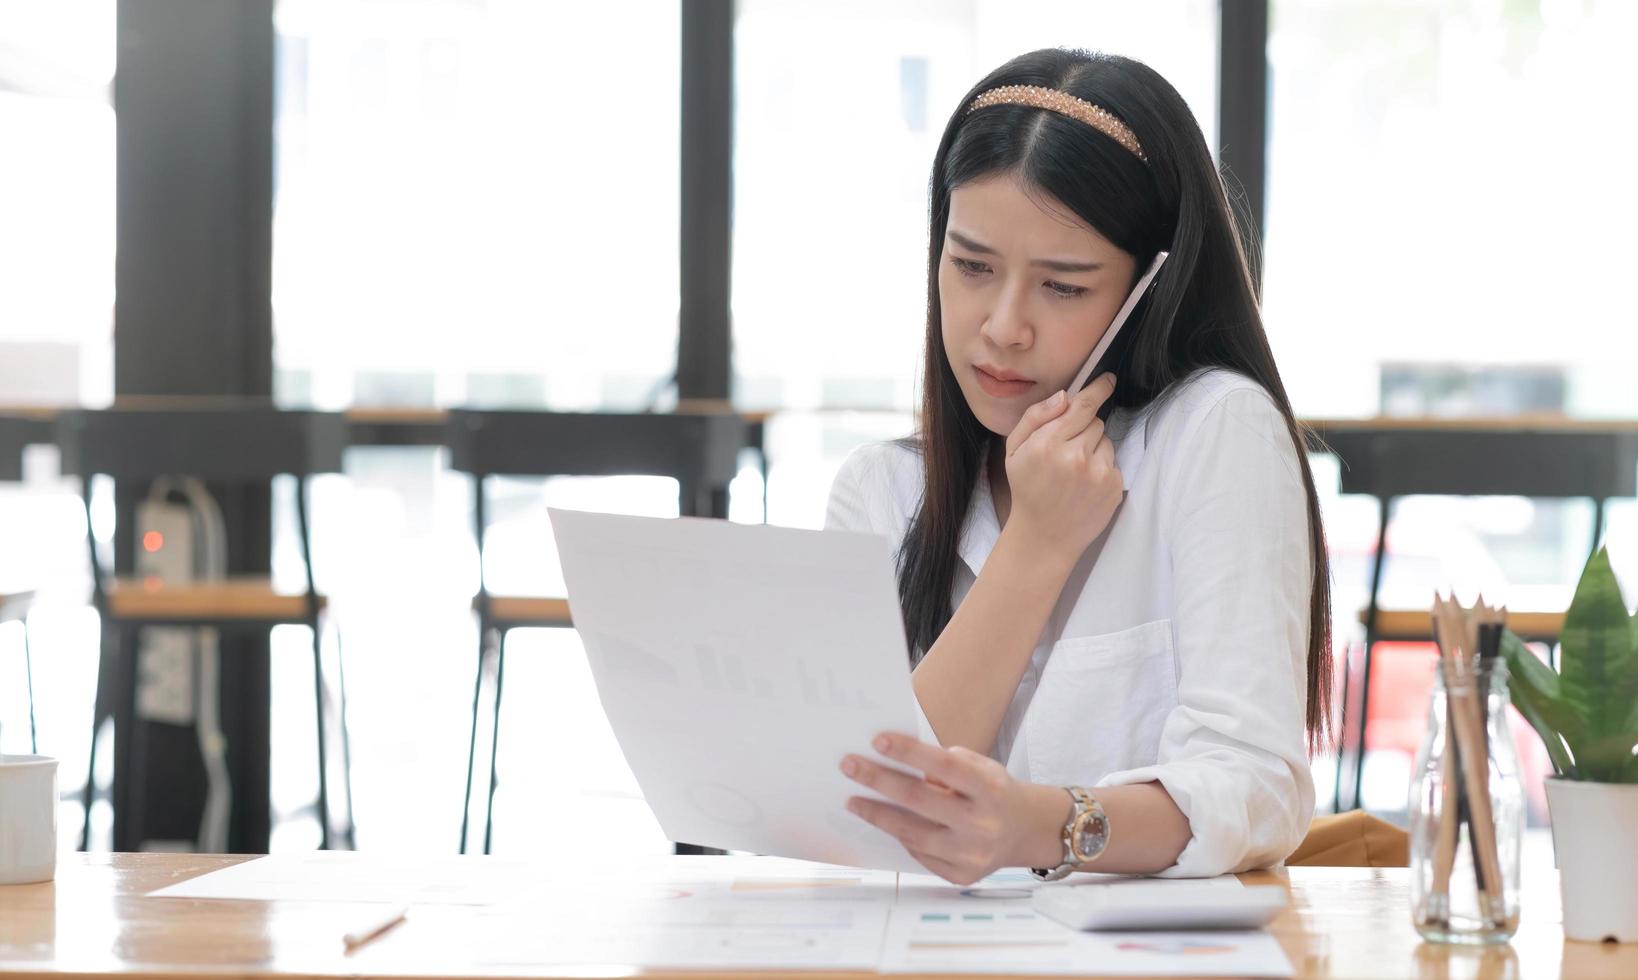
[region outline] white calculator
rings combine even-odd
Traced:
[[[1181,880],[1125,881],[1116,885],[1099,884],[1046,886],[1035,890],[1032,901],[1034,911],[1077,930],[1157,930],[1253,929],[1265,926],[1287,906],[1287,891],[1279,885],[1259,885],[1236,888],[1213,887],[1219,882],[1193,883]]]

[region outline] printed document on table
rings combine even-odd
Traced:
[[[1203,880],[1165,880],[1079,873],[1060,883],[1043,884],[1021,869],[1005,869],[967,887],[954,886],[928,875],[901,875],[897,900],[890,916],[879,967],[883,973],[959,973],[1223,976],[1292,976],[1292,969],[1277,941],[1266,931],[1204,932],[1085,932],[1074,930],[1035,912],[1030,902],[1036,889],[1046,887],[1124,887],[1239,890],[1244,887],[1233,875]]]
[[[959,973],[1289,977],[1294,973],[1277,940],[1265,931],[1145,932],[1078,932],[1037,914],[1024,903],[988,899],[933,907],[902,905],[893,907],[878,969],[885,973]]]
[[[896,888],[895,873],[767,857],[734,855],[663,857],[605,867],[600,873],[558,879],[526,901],[475,909],[446,905],[415,908],[406,924],[356,956],[355,968],[368,974],[378,959],[382,968],[403,972],[405,963],[425,964],[427,975],[449,971],[450,936],[461,937],[462,967],[493,971],[536,971],[543,966],[720,970],[739,969],[874,970]]]
[[[584,643],[603,709],[647,801],[670,840],[884,870],[923,871],[895,840],[845,810],[847,797],[869,792],[842,776],[837,767],[845,753],[869,754],[872,737],[883,730],[918,731],[889,544],[879,536],[743,525],[718,520],[637,518],[551,509],[551,517],[576,629]]]
[[[541,966],[605,966],[623,968],[726,970],[732,969],[870,971],[876,967],[891,902],[891,895],[842,897],[710,896],[681,890],[671,897],[651,897],[632,902],[590,899],[538,907],[510,906],[479,910],[475,916],[448,905],[417,912],[381,946],[380,955],[398,971],[404,961],[437,964],[448,949],[451,936],[460,936],[464,965],[486,971],[538,970]],[[367,973],[371,962],[360,956],[354,966]]]

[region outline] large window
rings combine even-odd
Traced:
[[[112,323],[114,275],[114,115],[110,97],[115,57],[113,0],[18,0],[0,5],[0,128],[6,150],[0,153],[0,404],[105,404],[112,396]]]
[[[274,278],[275,350],[281,401],[329,408],[355,404],[486,404],[524,407],[605,408],[640,406],[675,363],[677,298],[679,4],[634,1],[589,4],[448,0],[282,0],[277,7],[278,65]]]
[[[677,338],[680,4],[637,0],[583,5],[506,0],[280,0],[278,7],[274,285],[276,396],[284,405],[632,409],[649,404],[674,370]],[[477,637],[469,600],[477,586],[469,480],[447,470],[437,448],[350,449],[345,476],[315,481],[314,534],[320,588],[329,593],[345,649],[360,846],[389,850],[457,840]],[[602,716],[578,641],[570,630],[526,630],[508,638],[495,849],[504,853],[598,846],[665,850],[666,842],[640,800]],[[491,480],[488,582],[497,592],[563,594],[545,511],[547,504],[675,515],[676,486],[664,480],[525,481]],[[274,848],[312,846],[312,676],[302,653],[306,633],[291,628],[274,637]],[[293,527],[276,530],[275,570],[287,583],[301,581]],[[479,787],[485,782],[488,730],[480,734]],[[277,513],[291,513],[286,486]]]
[[[1638,339],[1625,273],[1637,257],[1630,230],[1638,220],[1638,187],[1629,176],[1638,145],[1628,101],[1638,86],[1638,7],[1620,0],[1545,0],[1541,4],[1432,0],[1281,0],[1273,4],[1270,42],[1271,103],[1264,309],[1273,347],[1299,414],[1313,416],[1562,414],[1632,417],[1638,410],[1629,371]],[[1518,608],[1564,609],[1594,535],[1589,503],[1422,497],[1402,501],[1391,518],[1384,602],[1397,607],[1419,608],[1435,588],[1455,588],[1470,601],[1478,591]],[[1378,657],[1372,750],[1363,792],[1367,807],[1400,810],[1432,667],[1426,647],[1389,648]],[[1373,500],[1327,499],[1339,638],[1359,640],[1355,612],[1364,604],[1378,523]],[[1617,565],[1638,574],[1638,512],[1620,503],[1611,508],[1607,536]],[[1335,464],[1325,465],[1320,483],[1335,487]]]
[[[1638,406],[1625,366],[1638,349],[1638,333],[1625,278],[1636,254],[1629,231],[1638,221],[1638,185],[1630,178],[1638,131],[1628,124],[1630,92],[1638,91],[1638,8],[1621,0],[1548,0],[1537,5],[1491,2],[1282,0],[1274,5],[1269,48],[1272,85],[1265,295],[1269,328],[1299,412],[1361,416],[1381,409],[1443,412],[1562,408],[1576,414],[1631,415]],[[1484,375],[1423,370],[1423,391],[1394,377],[1397,365],[1488,367]],[[1532,373],[1544,370],[1563,379],[1551,405],[1542,403]],[[1493,382],[1498,366],[1525,370],[1511,393]]]
[[[115,119],[110,97],[115,59],[115,5],[113,0],[10,0],[0,4],[0,407],[103,405],[112,398],[112,331],[114,280]],[[55,448],[38,445],[24,455],[24,481],[0,483],[0,591],[35,591],[36,598],[29,624],[39,750],[61,758],[61,789],[72,791],[84,775],[97,661],[97,621],[85,602],[89,587],[84,515],[73,481],[59,480]],[[0,752],[28,752],[30,747],[21,626],[0,625]],[[66,849],[78,840],[80,808],[63,806],[60,839]],[[97,818],[106,827],[112,815],[104,804]]]

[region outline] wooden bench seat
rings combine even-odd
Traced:
[[[116,619],[130,621],[229,621],[298,623],[306,621],[308,613],[306,594],[276,591],[270,579],[263,577],[242,577],[215,581],[180,584],[165,583],[157,579],[123,578],[114,581],[107,595],[108,611]],[[325,597],[318,596],[318,607],[321,611],[326,605]]]
[[[521,625],[558,626],[572,626],[568,601],[564,598],[490,595],[489,599],[491,619],[510,628]]]

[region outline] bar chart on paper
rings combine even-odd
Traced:
[[[1293,970],[1274,937],[1263,931],[1220,933],[1076,933],[1027,909],[1012,911],[997,899],[972,902],[919,908],[899,906],[892,910],[879,968],[883,972],[999,973],[1214,976],[1242,975],[1291,976]]]
[[[1290,976],[1293,970],[1276,940],[1264,931],[1185,933],[1099,933],[1074,931],[1032,910],[1031,898],[1043,885],[1027,872],[1009,868],[963,889],[924,876],[904,875],[889,920],[878,969],[890,973],[998,973],[1219,976]],[[1089,882],[1078,887],[1128,888],[1136,879],[1087,877],[1072,879]],[[1239,881],[1226,877],[1205,882],[1178,883],[1178,887],[1240,889]],[[1145,886],[1165,887],[1168,883],[1148,881]]]

